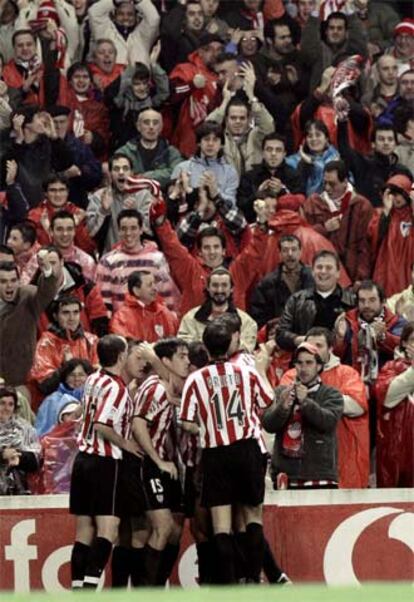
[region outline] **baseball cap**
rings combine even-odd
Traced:
[[[296,349],[293,355],[293,360],[294,362],[297,358],[300,352],[305,351],[309,353],[314,356],[316,360],[319,364],[323,365],[324,363],[319,353],[319,351],[317,347],[311,343],[310,343],[306,341],[300,344]]]
[[[410,202],[410,194],[412,187],[412,182],[408,176],[403,174],[398,174],[389,178],[386,182],[384,188],[392,188],[396,189]]]

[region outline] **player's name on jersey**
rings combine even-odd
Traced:
[[[216,376],[212,376],[207,378],[207,383],[209,387],[217,388],[218,387],[230,387],[235,385],[239,385],[241,382],[240,375],[236,373],[237,374],[225,374]]]

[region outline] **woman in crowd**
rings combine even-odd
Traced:
[[[340,155],[336,148],[330,142],[328,128],[321,120],[310,120],[305,126],[305,142],[300,148],[298,152],[286,158],[286,163],[299,171],[305,185],[306,197],[314,193],[321,193],[323,190],[323,174],[325,166],[328,162],[339,159]]]
[[[45,435],[57,424],[68,418],[67,417],[69,409],[76,414],[81,415],[81,409],[80,403],[83,391],[83,386],[88,375],[92,373],[93,368],[88,360],[78,358],[74,358],[62,364],[60,372],[60,383],[56,390],[45,398],[40,406],[36,416],[35,427],[39,436]]]
[[[18,395],[13,387],[2,386],[0,392],[0,495],[23,495],[29,493],[27,481],[27,475],[36,471],[39,467],[40,445],[35,429],[25,420],[17,416]]]

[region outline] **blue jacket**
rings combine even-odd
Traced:
[[[231,202],[234,205],[236,205],[236,194],[239,184],[239,177],[235,168],[231,165],[222,157],[218,159],[207,159],[197,156],[181,162],[175,166],[171,176],[171,180],[176,180],[179,174],[183,171],[187,171],[190,175],[190,181],[192,188],[198,188],[200,179],[205,171],[211,171],[216,176],[220,197]]]
[[[287,165],[296,169],[301,172],[302,178],[306,185],[306,196],[309,196],[314,193],[320,193],[324,191],[323,182],[323,177],[325,165],[331,161],[340,159],[340,155],[338,151],[333,145],[329,145],[325,151],[321,154],[312,154],[312,164],[308,165],[303,161],[299,152],[296,153],[287,157],[285,161]]]
[[[61,410],[70,403],[80,403],[83,391],[83,387],[74,390],[61,383],[56,391],[55,391],[45,398],[39,408],[36,416],[35,425],[34,425],[38,435],[41,436],[47,433],[57,424]]]

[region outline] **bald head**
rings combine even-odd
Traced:
[[[137,120],[137,129],[140,136],[141,143],[145,146],[149,145],[152,147],[156,145],[162,131],[163,123],[162,117],[160,113],[152,109],[147,109],[140,113]]]
[[[398,67],[396,59],[390,55],[383,55],[378,59],[377,63],[377,67],[378,75],[380,83],[388,86],[397,84],[398,76]]]

